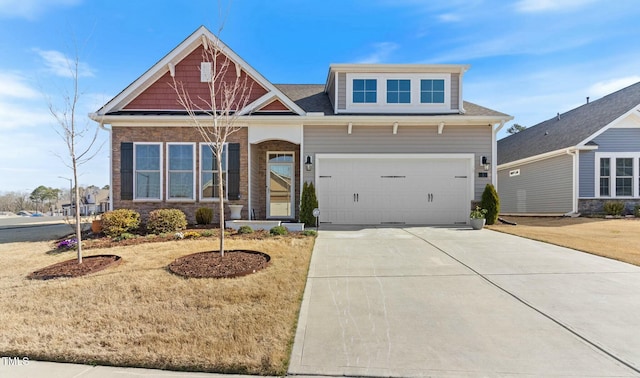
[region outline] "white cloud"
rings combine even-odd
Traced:
[[[516,11],[524,13],[550,12],[561,11],[568,11],[576,9],[594,2],[598,0],[520,0],[515,5]]]
[[[47,71],[59,77],[72,78],[74,77],[75,66],[75,59],[67,56],[63,53],[55,50],[46,50],[34,49],[34,51],[44,59],[44,63],[47,68]],[[83,62],[79,61],[77,69],[78,71],[78,77],[91,77],[95,76],[90,66]]]
[[[458,22],[462,20],[462,18],[460,14],[452,13],[443,13],[445,14],[440,14],[438,17],[441,21],[446,22]]]
[[[25,82],[25,78],[19,74],[11,73],[4,73],[0,72],[0,98],[5,98],[9,97],[11,98],[32,99],[39,96],[39,92],[31,87]]]
[[[366,64],[373,64],[384,63],[393,52],[399,48],[398,44],[391,42],[381,42],[373,45],[374,52],[367,56],[357,61],[357,63]]]
[[[640,76],[634,75],[630,76],[607,80],[598,82],[589,87],[588,92],[592,97],[594,99],[602,97],[617,91],[633,84],[640,82]]]
[[[23,18],[31,20],[35,20],[52,8],[62,6],[73,6],[79,4],[82,0],[0,0],[0,18]]]

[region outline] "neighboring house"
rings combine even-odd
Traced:
[[[605,201],[624,201],[629,213],[640,201],[640,82],[626,88],[586,104],[498,141],[498,190],[501,201],[501,212],[507,214],[543,214],[602,213]]]
[[[330,66],[326,84],[294,84],[274,85],[222,43],[219,47],[235,65],[237,75],[246,75],[253,84],[250,102],[244,109],[238,109],[241,131],[232,135],[226,150],[226,202],[244,205],[241,215],[245,219],[296,220],[299,215],[300,189],[305,181],[315,183],[321,213],[319,221],[340,224],[371,224],[394,223],[435,224],[467,223],[472,202],[479,200],[485,185],[496,181],[496,133],[511,116],[463,101],[463,77],[468,65],[400,65],[342,64]],[[201,167],[211,166],[211,153],[176,100],[176,95],[170,87],[173,75],[193,92],[208,90],[206,77],[201,77],[202,37],[215,38],[206,28],[201,27],[91,117],[111,133],[111,184],[113,208],[133,208],[144,214],[156,208],[180,208],[193,223],[196,208],[212,205],[221,199],[211,185],[211,172]],[[176,172],[172,169],[179,156],[187,158],[188,164]],[[188,185],[178,188],[171,181],[186,177]]]

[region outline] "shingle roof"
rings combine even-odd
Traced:
[[[278,89],[292,100],[306,112],[322,112],[328,116],[334,114],[333,107],[328,96],[324,91],[326,86],[322,84],[274,84]],[[510,116],[470,102],[464,101],[465,116],[484,116],[500,118],[509,118]]]
[[[545,153],[575,146],[632,109],[640,104],[640,82],[586,104],[530,127],[522,131],[498,141],[498,148],[497,155],[499,165]]]

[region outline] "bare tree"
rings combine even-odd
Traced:
[[[174,74],[172,87],[177,94],[178,102],[186,111],[193,127],[197,129],[205,142],[209,145],[216,160],[217,176],[217,191],[219,199],[218,206],[220,234],[220,254],[224,257],[224,200],[226,196],[226,189],[223,178],[222,163],[224,147],[230,136],[241,129],[236,122],[240,116],[240,110],[244,109],[249,102],[252,86],[247,75],[226,55],[218,36],[212,39],[203,34],[202,39],[203,50],[202,55],[204,64],[200,68],[207,70],[200,73],[206,77],[209,91],[207,98],[198,95],[196,99],[192,97],[183,82],[177,81]]]
[[[80,194],[78,180],[79,167],[95,157],[102,146],[95,147],[99,131],[99,127],[90,127],[87,119],[83,123],[78,119],[77,112],[81,95],[79,87],[80,67],[80,61],[76,50],[74,58],[67,58],[66,62],[72,82],[71,90],[65,89],[61,91],[61,104],[58,108],[49,97],[48,100],[48,108],[56,122],[55,131],[66,144],[68,156],[59,156],[65,165],[73,171],[74,193],[74,204],[75,232],[77,240],[77,255],[78,263],[82,264],[82,233],[80,207]]]

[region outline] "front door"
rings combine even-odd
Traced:
[[[294,217],[294,187],[295,183],[294,164],[294,153],[290,152],[269,152],[267,158],[267,218],[290,218]]]

